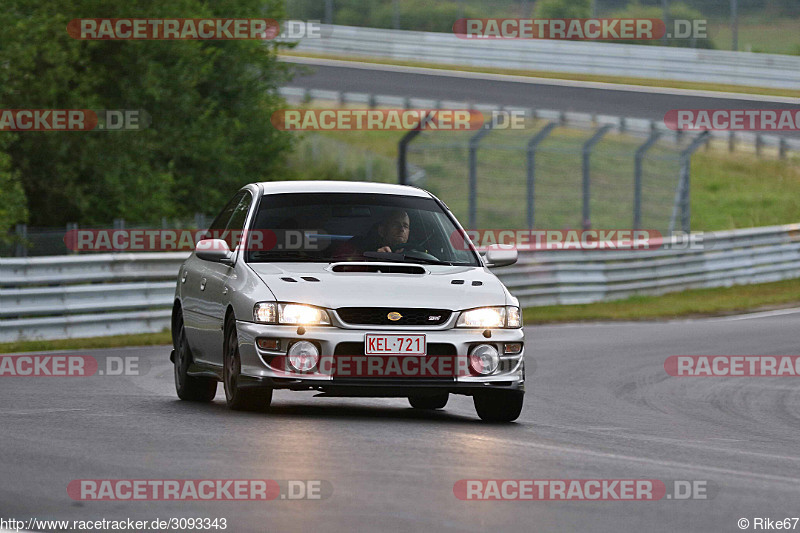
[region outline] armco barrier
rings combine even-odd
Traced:
[[[460,39],[454,34],[329,25],[322,25],[322,38],[305,38],[300,40],[297,49],[302,52],[382,58],[454,65],[620,76],[764,87],[797,89],[800,85],[800,57],[784,55],[611,43],[546,40]]]
[[[77,338],[162,331],[170,325],[171,307],[179,266],[188,257],[186,253],[122,254],[79,255],[0,259],[0,342],[33,339]]]
[[[800,277],[800,224],[717,232],[704,235],[705,248],[701,250],[660,249],[645,251],[621,251],[617,250],[521,252],[518,264],[495,271],[524,306],[586,303],[623,298],[635,294],[659,294],[686,289],[766,282]],[[179,267],[186,253],[143,253],[139,254],[107,254],[87,256],[61,256],[21,259],[0,259],[0,342],[33,339],[73,338],[161,331],[169,327],[171,303]]]
[[[704,242],[705,249],[630,251],[554,251],[520,254],[520,261],[515,265],[498,271],[502,280],[524,307],[561,304],[576,304],[619,299],[638,294],[654,295],[694,288],[704,288],[768,282],[800,277],[800,225],[788,225],[717,232],[705,235]]]

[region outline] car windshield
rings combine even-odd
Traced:
[[[247,262],[277,262],[286,261],[309,262],[378,261],[475,266],[480,265],[476,254],[465,246],[453,221],[440,205],[433,198],[367,193],[289,193],[263,196],[248,235]]]

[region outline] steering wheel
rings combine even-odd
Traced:
[[[410,240],[406,243],[406,248],[413,250],[418,250],[422,251],[422,247],[433,237],[432,233],[428,235],[423,239],[418,241]]]
[[[406,247],[403,250],[403,254],[410,258],[425,259],[435,261],[440,261],[439,258],[429,253],[419,249],[414,246]]]

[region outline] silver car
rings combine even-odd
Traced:
[[[179,271],[172,318],[174,376],[178,396],[185,401],[212,401],[219,381],[223,383],[228,407],[239,410],[268,409],[274,390],[314,390],[325,396],[407,397],[415,409],[439,409],[445,406],[451,393],[472,396],[479,418],[490,421],[513,421],[521,414],[524,392],[524,335],[518,301],[488,268],[514,264],[517,251],[497,249],[480,256],[445,203],[420,188],[387,184],[317,181],[252,183],[242,188],[224,208]]]

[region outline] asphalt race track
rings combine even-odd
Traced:
[[[684,378],[667,376],[662,364],[669,355],[797,355],[800,309],[762,315],[661,323],[572,325],[527,328],[528,393],[522,417],[516,424],[492,425],[479,422],[469,398],[452,396],[445,411],[415,412],[403,399],[354,399],[312,398],[312,393],[276,392],[271,413],[238,413],[227,410],[221,385],[213,405],[179,402],[174,392],[168,346],[80,352],[97,358],[102,369],[106,358],[139,357],[140,376],[44,377],[0,377],[0,517],[83,520],[194,517],[227,518],[229,531],[357,531],[369,528],[385,531],[739,531],[738,519],[800,517],[800,458],[797,439],[800,428],[800,381],[796,378]],[[78,479],[224,479],[327,480],[334,489],[327,499],[259,502],[221,501],[204,502],[74,501],[66,494],[69,482]],[[706,481],[712,499],[643,501],[460,501],[452,490],[459,479],[645,479]]]
[[[449,72],[445,70],[420,69],[371,64],[301,58],[283,57],[284,61],[298,64],[299,72],[287,85],[296,87],[459,101],[496,104],[661,120],[668,110],[679,109],[798,109],[800,99],[780,97],[719,96],[699,96],[702,92],[642,87],[631,90],[621,89],[612,85],[552,80],[533,81],[522,78]],[[791,136],[797,136],[797,132],[790,132]]]

